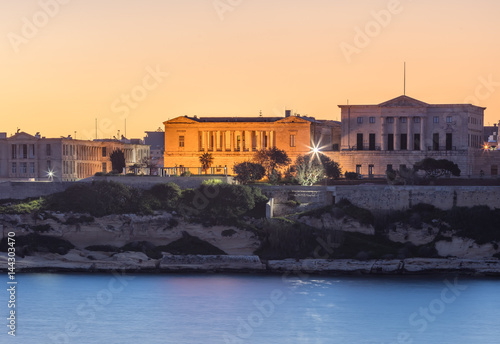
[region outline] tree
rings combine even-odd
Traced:
[[[204,173],[207,174],[208,170],[212,164],[214,159],[211,153],[203,153],[203,154],[199,156],[199,160],[202,166],[202,170],[206,172]]]
[[[342,171],[339,164],[336,162],[332,160],[327,156],[323,154],[320,154],[320,160],[325,170],[325,174],[327,178],[332,179],[339,179],[342,173]]]
[[[263,166],[257,163],[249,162],[242,162],[244,163],[234,164],[233,170],[236,174],[235,179],[242,184],[246,184],[252,182],[262,179],[265,175],[265,170]]]
[[[284,167],[290,164],[291,160],[288,156],[286,152],[275,147],[271,148],[258,150],[254,155],[253,160],[257,163],[263,166],[266,172],[266,175],[270,181],[273,176],[273,170],[276,175],[278,169]]]
[[[438,178],[442,176],[447,176],[451,175],[456,176],[460,176],[461,171],[458,166],[458,165],[449,160],[445,159],[441,159],[437,160],[432,158],[426,158],[414,164],[415,171],[421,170],[425,172],[425,179],[434,179]]]
[[[319,159],[313,156],[309,155],[301,155],[297,157],[295,164],[296,176],[299,183],[304,186],[309,186],[313,185],[320,180],[324,178],[325,174],[325,168]]]
[[[110,154],[109,158],[112,164],[112,170],[121,173],[126,166],[125,158],[124,153],[121,149],[116,149]]]

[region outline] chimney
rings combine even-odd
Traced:
[[[6,139],[7,137],[7,133],[5,132],[0,132],[0,139]]]
[[[291,110],[285,110],[285,117],[290,117],[291,115]]]

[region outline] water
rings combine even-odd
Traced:
[[[456,283],[453,276],[431,277],[295,277],[248,275],[198,275],[190,274],[168,275],[126,275],[119,278],[111,274],[17,274],[17,326],[15,338],[7,335],[7,326],[1,326],[0,343],[107,343],[184,343],[189,344],[212,343],[388,343],[500,343],[500,280],[459,278]],[[5,291],[0,296],[2,319],[7,317],[7,295]]]

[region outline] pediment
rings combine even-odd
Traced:
[[[17,133],[8,138],[10,140],[38,140],[38,138],[34,136],[24,132],[21,132]]]
[[[173,119],[163,122],[163,124],[191,124],[198,123],[198,122],[186,116],[180,116]]]
[[[310,123],[309,121],[300,117],[296,116],[290,116],[276,121],[275,123]]]
[[[425,107],[430,106],[426,103],[407,96],[403,95],[380,104],[378,105],[381,107]]]

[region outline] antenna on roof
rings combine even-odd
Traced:
[[[406,62],[404,62],[404,95],[406,95]]]
[[[262,116],[262,110],[260,110],[259,115],[261,118]]]

